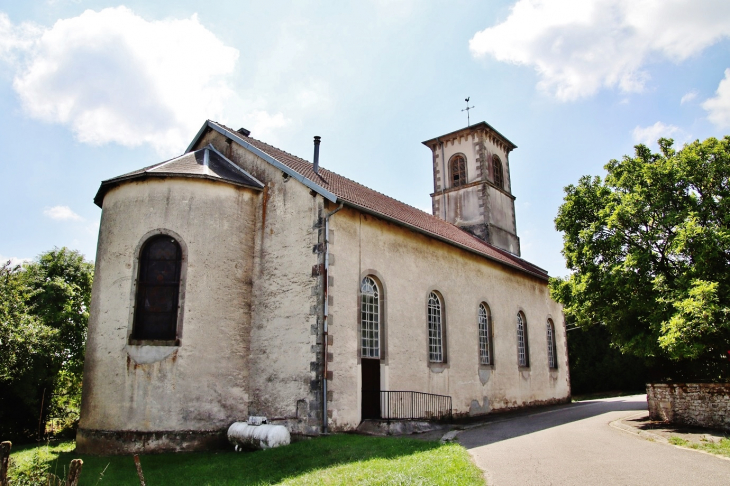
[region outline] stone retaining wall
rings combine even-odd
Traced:
[[[704,383],[690,383],[686,384],[647,384],[647,397],[649,413],[652,420],[663,421],[718,429],[730,431],[730,383],[720,383],[716,384]]]

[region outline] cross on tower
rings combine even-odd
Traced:
[[[473,106],[470,107],[468,104],[470,99],[470,97],[467,97],[465,100],[467,104],[467,106],[466,108],[461,110],[462,112],[466,111],[467,112],[468,124],[467,126],[470,126],[470,120],[469,111],[475,107]]]

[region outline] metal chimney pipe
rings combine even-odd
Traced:
[[[318,175],[319,161],[319,148],[321,140],[321,136],[314,136],[314,150],[313,169],[316,175],[317,173]]]

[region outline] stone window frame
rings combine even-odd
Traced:
[[[380,305],[380,327],[379,331],[380,345],[380,358],[381,365],[387,365],[389,356],[388,349],[388,337],[387,332],[388,326],[387,287],[382,276],[377,270],[371,269],[367,269],[362,271],[359,279],[358,290],[356,294],[357,300],[355,308],[356,310],[357,333],[356,337],[357,341],[357,361],[359,365],[362,358],[361,335],[362,337],[361,304],[361,285],[364,278],[369,277],[375,281],[380,291],[379,301]]]
[[[494,154],[492,158],[493,180],[495,185],[500,189],[504,189],[504,172],[503,168],[504,166],[501,160],[498,155]]]
[[[528,323],[524,312],[521,309],[517,314],[516,332],[517,342],[517,363],[519,369],[530,369],[530,364],[529,341]]]
[[[427,361],[431,367],[445,365],[448,363],[447,345],[447,335],[446,312],[445,300],[442,293],[435,289],[430,289],[426,296],[425,308],[426,314],[427,357]],[[441,359],[436,360],[432,359],[432,335],[431,337],[432,322],[431,318],[432,312],[431,300],[434,295],[439,302],[439,311],[438,315],[440,323],[440,345]]]
[[[458,153],[451,156],[448,163],[450,187],[460,187],[465,185],[468,183],[467,164],[467,157],[462,153]],[[462,162],[462,166],[455,170],[455,165],[460,161]],[[458,183],[455,183],[455,176],[459,176]]]
[[[481,301],[477,308],[478,348],[479,366],[485,368],[493,368],[495,363],[494,354],[494,345],[493,322],[491,308],[486,301]],[[482,322],[482,309],[485,309],[486,318],[486,322]],[[484,350],[486,350],[487,362],[484,359]],[[486,340],[486,346],[483,346],[485,338]],[[484,324],[485,329],[482,328]]]
[[[551,370],[556,370],[558,367],[557,351],[557,347],[554,322],[549,316],[546,322],[547,353],[548,368]]]
[[[144,234],[135,248],[131,274],[133,277],[130,295],[129,318],[127,336],[127,344],[134,346],[165,346],[180,347],[183,334],[184,311],[186,291],[187,275],[188,249],[184,239],[177,232],[164,228],[158,228]],[[178,296],[176,331],[175,339],[167,340],[135,339],[134,334],[138,284],[142,251],[145,245],[150,239],[163,235],[175,239],[181,250],[180,273]]]

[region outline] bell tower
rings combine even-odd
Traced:
[[[520,243],[517,235],[514,205],[515,198],[511,192],[511,181],[509,167],[509,154],[516,146],[487,123],[482,122],[423,142],[432,152],[434,183],[434,191],[431,195],[433,215],[453,224],[494,246],[520,257]]]

